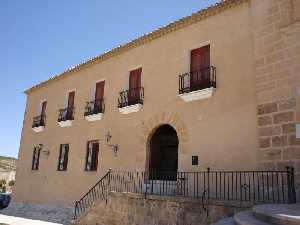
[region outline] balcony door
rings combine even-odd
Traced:
[[[140,97],[141,78],[142,69],[143,68],[140,68],[130,71],[129,82],[128,101],[128,103],[131,104],[137,104]]]
[[[68,98],[68,104],[67,115],[67,119],[72,119],[73,115],[74,106],[75,92],[76,91],[71,91],[70,93],[69,91]]]
[[[94,109],[95,113],[97,113],[101,111],[102,103],[104,95],[104,91],[105,81],[102,81],[97,83],[96,84],[95,96]]]
[[[191,60],[190,69],[191,73],[190,82],[190,86],[192,90],[196,90],[208,87],[209,86],[210,78],[210,46],[208,45],[203,47],[195,49],[191,51]]]

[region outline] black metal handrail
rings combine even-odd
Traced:
[[[120,108],[132,105],[139,104],[143,104],[144,100],[144,88],[142,87],[137,87],[139,88],[135,88],[120,92],[119,94],[118,103],[118,108]]]
[[[90,188],[88,192],[81,197],[81,199],[75,202],[74,213],[74,219],[76,219],[89,209],[92,204],[97,200],[106,200],[107,202],[107,197],[109,192],[110,182],[110,178],[111,170],[109,170],[95,185]]]
[[[41,115],[33,117],[33,119],[32,128],[40,127],[41,126],[45,126],[46,116],[47,115]]]
[[[104,101],[103,99],[95,99],[94,101],[90,101],[86,103],[85,109],[84,116],[88,116],[96,114],[103,113],[105,108]]]
[[[295,203],[296,199],[294,177],[294,169],[291,167],[287,167],[286,170],[278,171],[213,171],[208,168],[206,171],[191,172],[141,171],[110,171],[95,185],[90,189],[86,195],[75,203],[75,219],[92,205],[93,201],[99,199],[99,196],[103,196],[102,199],[107,199],[108,192],[112,191],[117,192],[121,192],[138,193],[146,195],[177,196],[195,198],[202,202],[203,206],[209,204],[209,201],[214,200],[219,201],[218,204],[234,201],[235,202],[247,202],[252,204],[259,203]]]
[[[70,120],[74,120],[74,116],[75,108],[73,107],[66,107],[68,108],[60,109],[59,111],[58,122],[60,122]]]
[[[179,94],[188,93],[193,91],[200,90],[213,87],[216,88],[216,69],[213,65],[208,67],[202,68],[198,70],[189,72],[181,75],[179,75]]]

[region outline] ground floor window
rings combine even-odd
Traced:
[[[32,170],[38,170],[39,168],[39,160],[40,156],[41,146],[35,146],[33,151],[32,166]]]
[[[97,170],[98,162],[99,144],[99,142],[97,141],[89,141],[87,144],[87,148],[86,161],[85,170],[88,171],[95,171]]]
[[[69,148],[69,144],[61,144],[60,147],[58,162],[58,171],[65,171],[67,170],[68,158]]]

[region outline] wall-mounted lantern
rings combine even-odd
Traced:
[[[51,155],[50,154],[50,150],[43,150],[43,144],[39,144],[39,147],[42,153],[43,153],[47,156]]]
[[[110,143],[112,136],[109,130],[106,135],[106,142],[107,146],[111,147],[112,151],[113,150],[115,157],[117,157],[117,153],[119,149],[118,150],[118,146],[117,144],[115,145]]]

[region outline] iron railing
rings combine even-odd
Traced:
[[[139,88],[135,88],[120,92],[119,94],[118,103],[118,108],[120,108],[132,105],[139,104],[143,104],[144,100],[144,88],[142,87],[137,87]]]
[[[288,166],[286,170],[278,171],[212,171],[208,168],[206,171],[192,172],[146,172],[140,171],[136,172],[116,171],[111,171],[104,176],[81,200],[75,203],[75,218],[88,208],[98,196],[106,196],[102,199],[107,199],[107,193],[111,191],[116,192],[140,193],[145,195],[178,196],[198,199],[204,204],[209,204],[209,201],[219,201],[219,204],[225,204],[232,201],[237,202],[248,202],[252,204],[259,203],[295,203],[296,199],[294,179],[294,169]],[[79,205],[84,210],[78,210]]]
[[[109,193],[111,171],[109,170],[94,186],[90,188],[88,192],[84,195],[83,195],[81,199],[75,202],[74,213],[74,219],[76,219],[89,209],[94,202],[98,200],[103,200],[107,201],[107,197]]]
[[[75,110],[74,109],[76,108],[72,107],[66,107],[68,108],[60,109],[59,111],[58,122],[60,122],[70,120],[74,120],[74,112]]]
[[[46,116],[44,115],[41,115],[33,117],[32,129],[33,128],[43,126],[45,126]]]
[[[86,103],[84,116],[88,116],[96,114],[103,113],[105,108],[104,101],[103,99],[94,99],[96,100],[92,101]]]
[[[199,70],[193,71],[180,75],[179,76],[179,94],[188,93],[193,91],[200,90],[213,87],[216,88],[216,68],[213,66],[209,66],[211,67],[206,67]]]

